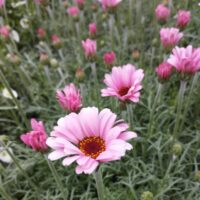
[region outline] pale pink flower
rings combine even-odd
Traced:
[[[67,10],[67,13],[71,16],[75,17],[79,16],[80,12],[79,8],[75,6],[71,6],[73,7],[69,7]]]
[[[115,60],[116,60],[116,56],[114,52],[112,51],[110,52],[108,52],[103,55],[103,59],[105,63],[105,64],[110,65],[114,64]]]
[[[165,61],[166,62],[161,63],[156,69],[156,73],[157,73],[159,79],[161,80],[165,80],[169,78],[172,73],[173,69],[173,68],[170,64]]]
[[[42,121],[39,121],[39,122],[34,119],[31,119],[31,126],[33,130],[25,134],[22,134],[20,137],[20,138],[25,144],[33,149],[33,150],[38,151],[44,151],[48,149],[48,146],[46,144],[47,134],[46,132]]]
[[[72,83],[68,85],[62,90],[57,90],[56,95],[56,97],[61,107],[65,110],[69,110],[74,112],[78,111],[81,107],[82,105],[82,101],[81,97],[80,92],[73,83]]]
[[[160,31],[160,37],[162,44],[164,47],[165,48],[172,48],[176,45],[177,45],[180,40],[183,36],[183,33],[179,32],[179,29],[175,28],[162,28]]]
[[[183,29],[184,28],[190,23],[191,19],[191,15],[190,11],[184,10],[180,10],[179,12],[178,10],[177,19],[177,26]]]
[[[46,34],[46,32],[43,28],[39,27],[41,28],[38,28],[36,32],[37,32],[37,34],[38,38],[42,39],[45,38]]]
[[[2,8],[4,6],[5,2],[5,0],[0,0],[0,8]]]
[[[92,40],[88,38],[88,39],[85,40],[87,41],[82,41],[82,46],[84,50],[85,56],[88,57],[94,57],[96,55],[97,45],[96,41],[94,40]]]
[[[113,9],[117,7],[118,5],[122,0],[100,0],[98,1],[102,4],[102,8],[105,10]]]
[[[106,74],[105,77],[104,82],[107,86],[107,88],[101,90],[101,95],[104,97],[109,96],[113,96],[117,98],[122,101],[126,101],[139,102],[140,92],[142,88],[141,81],[143,80],[144,74],[142,69],[136,69],[134,65],[130,64],[128,64],[121,67],[113,67],[112,69],[112,73],[110,74]]]
[[[160,22],[164,22],[167,21],[170,15],[170,9],[163,4],[160,4],[156,7],[155,12],[157,20],[162,21]]]
[[[94,107],[90,107],[86,108],[82,108],[79,114],[71,113],[62,118],[58,119],[57,125],[51,133],[51,137],[48,138],[46,144],[54,150],[48,157],[51,160],[56,160],[64,157],[62,164],[67,167],[76,161],[77,165],[76,169],[76,173],[79,174],[81,173],[90,174],[95,171],[95,170],[100,163],[108,162],[121,159],[122,156],[125,156],[126,150],[132,150],[132,145],[126,141],[137,136],[137,134],[133,132],[127,130],[129,125],[122,120],[116,120],[117,115],[113,113],[108,109],[104,109],[99,112],[98,108]]]
[[[0,36],[6,39],[9,37],[10,31],[9,26],[5,25],[5,26],[0,27]]]
[[[97,27],[95,23],[90,23],[89,26],[89,34],[92,36],[96,35],[97,31]]]
[[[174,67],[175,67],[178,72],[184,74],[193,74],[198,71],[200,70],[200,48],[194,48],[190,45],[185,48],[181,48],[177,47],[174,48],[170,57],[167,61],[170,64]]]

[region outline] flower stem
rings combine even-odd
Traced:
[[[100,200],[104,200],[104,188],[102,176],[101,169],[99,168],[97,172],[94,173],[94,178],[96,182],[96,186],[98,195],[98,199]]]
[[[4,85],[8,90],[10,94],[12,97],[12,99],[14,103],[17,107],[22,118],[26,126],[26,128],[29,128],[29,124],[27,119],[23,111],[23,110],[20,105],[18,101],[14,95],[10,86],[1,70],[0,71],[0,77]]]
[[[161,93],[162,89],[162,85],[160,82],[158,85],[157,92],[155,97],[154,102],[152,106],[152,108],[150,112],[149,124],[148,129],[148,137],[149,137],[151,136],[153,131],[152,127],[154,116],[155,111],[157,103]]]
[[[42,154],[47,163],[50,170],[55,180],[57,185],[61,192],[64,200],[65,200],[69,199],[66,197],[68,197],[68,193],[67,189],[65,193],[65,191],[59,176],[54,166],[51,161],[49,161],[47,157],[43,154]]]
[[[26,172],[21,166],[15,157],[6,146],[1,140],[0,144],[2,144],[2,145],[5,149],[6,151],[12,159],[17,168],[19,169],[24,176],[29,182],[29,183],[34,190],[35,190],[38,195],[39,193],[39,189],[35,184],[30,178],[28,174]]]
[[[1,187],[2,183],[0,186],[0,193],[4,199],[8,200],[12,200],[11,196],[9,195],[3,187],[2,185]]]
[[[179,128],[181,117],[181,112],[183,105],[183,101],[184,95],[186,88],[186,86],[187,82],[182,80],[180,84],[180,87],[178,96],[176,106],[177,104],[177,110],[175,122],[173,133],[173,140],[174,142],[177,138],[179,134]]]
[[[187,115],[190,104],[190,100],[193,98],[191,98],[194,88],[198,81],[199,75],[197,72],[194,76],[191,87],[190,86],[190,90],[186,100],[186,104],[183,112],[183,117],[180,127],[180,132],[182,129],[186,118],[186,114]]]

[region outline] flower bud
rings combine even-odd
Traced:
[[[3,142],[4,144],[8,144],[7,143],[9,140],[7,135],[0,135],[0,142]]]
[[[158,79],[161,81],[169,79],[170,75],[171,76],[173,69],[173,68],[169,63],[165,62],[161,63],[156,69],[156,72],[158,76]]]
[[[132,53],[132,55],[133,59],[137,61],[137,59],[138,61],[140,57],[140,53],[139,49],[134,49]]]
[[[7,56],[6,57],[9,62],[15,65],[19,65],[21,63],[21,59],[15,54],[9,54],[11,53],[7,54]]]
[[[156,8],[155,11],[156,17],[159,22],[163,23],[167,21],[169,19],[170,15],[170,9],[163,4],[159,4]]]
[[[109,67],[113,65],[115,63],[116,57],[115,53],[112,51],[110,52],[108,52],[103,55],[103,59],[105,64]]]
[[[190,23],[191,19],[191,15],[190,11],[184,10],[180,10],[179,12],[178,10],[177,19],[176,25],[180,28],[182,29],[186,28],[186,26]]]
[[[153,200],[153,195],[150,191],[146,191],[144,192],[143,192],[141,196],[141,200]]]
[[[41,64],[44,65],[49,64],[49,56],[45,53],[40,53],[40,58],[39,59]]]
[[[57,68],[59,64],[57,60],[55,58],[51,58],[53,59],[50,59],[50,63],[51,67]]]
[[[41,28],[38,28],[36,32],[37,32],[37,37],[42,40],[43,39],[46,37],[46,32],[43,28],[39,27]]]
[[[5,26],[1,26],[0,29],[0,38],[1,40],[6,42],[9,38],[10,32],[10,27],[7,25],[3,25]]]
[[[89,33],[91,37],[95,36],[97,32],[97,27],[95,23],[90,23],[89,26]]]
[[[68,6],[68,1],[66,0],[62,2],[64,3],[63,4],[64,8],[66,8],[67,10]]]
[[[97,46],[97,42],[94,40],[92,40],[88,38],[89,39],[85,39],[87,40],[81,42],[83,50],[84,50],[85,57],[90,59],[96,57]]]
[[[83,69],[79,67],[79,68],[76,69],[75,76],[78,81],[83,81],[85,77],[85,73]]]
[[[62,44],[62,42],[60,38],[56,35],[54,35],[56,34],[52,35],[51,39],[52,43],[53,46],[58,49],[61,48]]]
[[[195,180],[199,182],[200,182],[200,171],[197,171],[195,175]]]
[[[80,11],[78,7],[74,6],[70,7],[67,9],[67,11],[68,15],[72,17],[76,20],[78,20],[80,13]]]
[[[183,148],[181,144],[182,143],[175,143],[172,148],[172,151],[175,156],[179,156],[182,152]]]
[[[96,3],[92,3],[91,7],[94,13],[95,12],[98,10],[98,4]]]

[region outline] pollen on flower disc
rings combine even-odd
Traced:
[[[96,158],[100,155],[99,154],[106,150],[105,142],[102,138],[95,136],[90,136],[92,137],[87,137],[83,139],[83,140],[79,142],[79,148],[85,155],[95,159]]]

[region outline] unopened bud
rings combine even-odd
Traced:
[[[197,171],[195,175],[195,177],[196,181],[200,182],[200,171]]]
[[[134,49],[132,53],[132,56],[134,60],[138,60],[140,57],[140,53],[139,49]]]
[[[172,148],[172,151],[174,155],[179,156],[182,152],[183,148],[181,144],[182,143],[175,143]]]
[[[49,56],[45,53],[41,53],[40,56],[40,63],[44,65],[48,64],[49,62]]]
[[[150,191],[146,191],[144,192],[143,192],[141,196],[141,200],[153,200],[153,195]]]
[[[52,58],[50,61],[51,68],[52,67],[57,68],[59,63],[58,62],[55,58]]]
[[[78,81],[83,81],[85,77],[85,73],[83,69],[79,67],[79,68],[76,69],[75,76]]]

